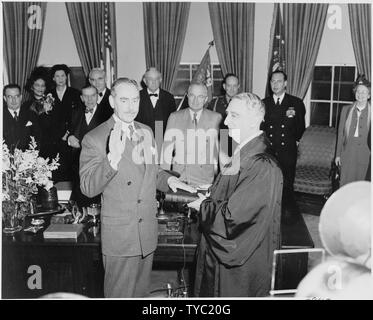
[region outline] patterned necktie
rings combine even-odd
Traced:
[[[280,106],[280,98],[277,98],[276,107]]]
[[[85,111],[85,113],[93,113],[93,107],[92,109],[86,108]]]
[[[197,114],[198,113],[194,112],[193,119],[193,123],[196,128],[197,126]]]
[[[134,129],[131,123],[128,127],[129,131],[129,137],[132,142],[133,139]]]
[[[17,121],[18,121],[18,116],[17,111],[14,111],[14,120]]]

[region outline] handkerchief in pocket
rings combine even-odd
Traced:
[[[30,121],[29,120],[26,124],[26,127],[31,126],[34,124]]]

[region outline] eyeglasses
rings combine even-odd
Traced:
[[[198,101],[202,101],[208,96],[202,95],[196,96],[192,94],[188,94],[187,97],[192,100],[197,99]]]

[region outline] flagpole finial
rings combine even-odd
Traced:
[[[214,46],[214,40],[213,40],[208,43],[209,47]]]

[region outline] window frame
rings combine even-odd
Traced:
[[[350,103],[354,101],[336,100],[334,100],[334,95],[335,73],[335,68],[338,67],[353,67],[355,68],[354,79],[356,79],[357,75],[357,66],[353,64],[328,64],[324,63],[326,64],[315,64],[314,69],[314,71],[316,67],[331,67],[332,69],[331,85],[330,92],[330,100],[318,99],[312,99],[312,92],[314,83],[314,79],[312,79],[311,84],[310,97],[309,101],[310,109],[310,125],[312,125],[311,121],[312,121],[311,117],[312,105],[313,102],[320,103],[329,103],[329,124],[328,122],[329,127],[333,127],[333,104],[352,104]],[[337,116],[335,125],[336,129],[338,125]]]
[[[189,67],[189,82],[191,82],[193,78],[193,66],[196,65],[198,69],[198,67],[200,64],[200,62],[180,62],[178,67],[179,69],[180,65],[188,65]],[[214,73],[214,66],[220,66],[220,71],[221,69],[221,64],[217,62],[218,63],[210,63],[210,72],[211,76],[212,86],[214,89],[214,80],[215,82]],[[182,100],[184,97],[185,96],[174,95],[175,100]],[[211,92],[213,93],[213,98],[220,96],[220,91],[218,95],[215,95],[215,92]]]

